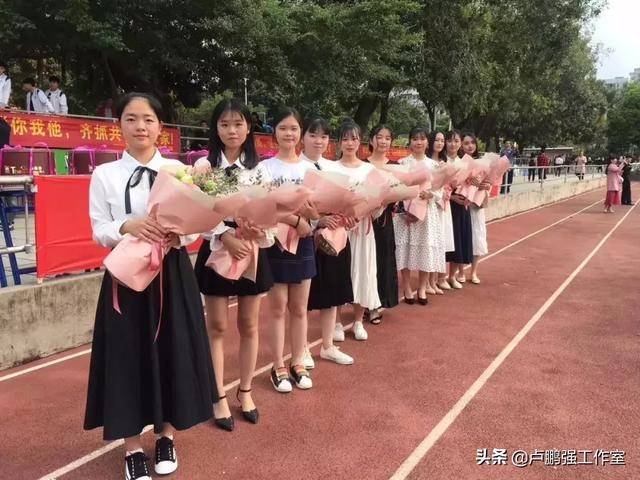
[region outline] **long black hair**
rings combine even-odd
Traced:
[[[253,127],[251,113],[247,106],[240,100],[236,98],[221,100],[215,107],[210,120],[209,140],[208,151],[209,149],[208,159],[214,168],[220,168],[225,146],[218,133],[217,124],[219,120],[225,113],[230,112],[237,113],[244,119],[248,126],[249,130],[245,141],[241,149],[244,154],[243,166],[247,169],[252,169],[259,163],[259,157],[255,145],[253,134]]]
[[[362,139],[362,131],[360,126],[354,121],[350,119],[345,119],[341,125],[338,132],[338,136],[336,146],[336,160],[339,160],[342,156],[342,152],[340,148],[340,145],[343,138],[348,135],[352,135],[356,137],[360,140]]]
[[[435,160],[447,161],[446,150],[446,139],[444,142],[442,150],[438,154],[438,158],[434,158],[435,149],[434,149],[437,135],[442,134],[444,141],[445,137],[444,133],[438,130],[433,130],[429,135],[429,142],[427,152],[427,156],[432,159]]]
[[[479,158],[478,145],[477,138],[475,134],[469,131],[464,131],[461,136],[461,140],[464,141],[464,138],[467,137],[471,138],[473,141],[475,146],[475,150],[471,155],[471,157],[475,158]],[[461,149],[458,154],[460,156],[464,155],[464,151],[461,146]]]
[[[115,105],[115,114],[117,119],[121,120],[124,111],[128,104],[137,99],[141,99],[146,101],[154,112],[159,121],[163,121],[163,110],[162,105],[158,99],[154,96],[146,93],[136,92],[131,92],[119,97]]]
[[[377,135],[379,133],[383,130],[387,129],[390,133],[391,139],[393,141],[395,137],[393,131],[390,126],[389,126],[385,124],[377,124],[371,131],[369,135],[369,151],[373,153],[373,148],[372,141]]]
[[[460,140],[462,140],[462,135],[460,131],[456,129],[452,129],[445,134],[445,146],[444,151],[446,156],[446,142],[451,140],[456,136],[460,137]]]

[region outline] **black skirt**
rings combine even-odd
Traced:
[[[205,295],[212,296],[228,297],[233,296],[254,296],[267,292],[273,285],[273,280],[265,249],[259,249],[256,277],[255,283],[250,280],[245,278],[241,278],[237,280],[231,280],[221,276],[211,268],[205,265],[211,253],[210,243],[205,240],[199,250],[194,269],[195,273],[201,293]]]
[[[277,243],[267,250],[267,254],[274,282],[282,284],[291,284],[300,283],[304,280],[313,278],[316,274],[315,255],[315,250],[313,237],[306,237],[299,240],[297,251],[295,255],[281,249]]]
[[[452,218],[455,250],[451,252],[446,252],[446,261],[458,264],[471,264],[473,260],[473,246],[472,235],[471,218],[469,209],[452,201],[450,203]]]
[[[102,426],[104,440],[114,440],[138,435],[145,426],[152,424],[156,433],[161,433],[165,421],[180,431],[212,418],[212,406],[218,399],[210,348],[198,286],[186,250],[171,249],[164,259],[162,275],[162,316],[158,339],[154,343],[160,310],[161,284],[159,275],[144,292],[136,292],[123,286],[118,286],[118,297],[122,316],[113,309],[112,278],[109,273],[105,273],[98,302],[94,330],[84,428],[88,430]]]
[[[398,293],[398,276],[396,262],[396,249],[395,236],[393,222],[393,205],[388,205],[385,209],[382,215],[373,221],[373,227],[375,236],[377,264],[377,275],[378,291],[382,308],[391,308],[399,304]]]
[[[318,249],[315,257],[317,274],[312,280],[310,290],[308,305],[308,310],[318,310],[341,306],[353,302],[353,289],[351,279],[351,248],[348,241],[345,249],[342,250],[338,256],[330,256]]]

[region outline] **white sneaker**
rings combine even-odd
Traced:
[[[327,349],[325,349],[322,346],[320,352],[320,357],[324,359],[343,365],[350,365],[354,363],[354,359],[350,356],[340,351],[339,347],[333,345]]]
[[[345,335],[344,328],[342,324],[343,323],[336,323],[333,334],[333,341],[336,342],[344,342],[345,340]]]
[[[280,393],[290,393],[293,389],[289,375],[287,372],[286,368],[282,368],[276,369],[272,368],[271,371],[270,380],[276,391]]]
[[[449,281],[450,286],[454,289],[462,289],[463,287],[463,285],[454,278],[450,278]]]
[[[357,340],[363,341],[368,339],[368,335],[364,327],[362,322],[356,321],[353,326],[353,330],[356,341]]]
[[[311,370],[315,368],[315,362],[311,353],[307,346],[306,348],[305,346],[305,351],[303,359],[303,364],[307,370]]]
[[[308,372],[304,369],[299,369],[299,367],[291,366],[289,371],[291,379],[293,380],[297,387],[304,390],[312,388],[313,384],[312,380]]]
[[[162,475],[167,475],[176,471],[178,467],[178,463],[177,456],[173,440],[167,437],[162,437],[156,441],[155,473]]]

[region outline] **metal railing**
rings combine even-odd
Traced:
[[[18,264],[17,253],[25,253],[29,254],[34,251],[35,245],[30,234],[30,212],[29,197],[33,192],[33,176],[0,176],[0,226],[4,240],[4,246],[0,246],[0,286],[7,287],[7,282],[2,255],[8,255],[11,273],[15,286],[21,283],[20,274],[34,273],[35,267],[21,268]],[[14,244],[15,221],[10,220],[10,215],[24,215],[24,243],[18,245]],[[15,205],[21,198],[23,202],[22,206]]]
[[[549,185],[557,185],[561,183],[578,182],[586,179],[606,176],[603,165],[586,165],[582,167],[575,165],[526,166],[517,165],[504,175],[500,190],[501,194],[508,194],[513,192],[532,190],[532,188],[520,188],[521,186],[532,185],[538,185],[540,190]]]

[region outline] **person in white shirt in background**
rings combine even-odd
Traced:
[[[36,86],[35,78],[29,77],[23,81],[23,91],[27,93],[26,100],[26,109],[28,112],[45,113],[55,113],[54,107],[48,99],[44,92]]]
[[[8,76],[8,71],[7,66],[4,62],[0,61],[0,109],[8,108],[11,91],[11,80]]]
[[[66,94],[60,89],[60,78],[54,75],[49,77],[49,89],[45,93],[48,99],[52,105],[56,114],[64,115],[68,114],[68,106]]]
[[[560,176],[561,173],[563,169],[561,168],[564,164],[565,161],[563,156],[559,155],[554,159],[555,171],[555,175],[556,177]]]

